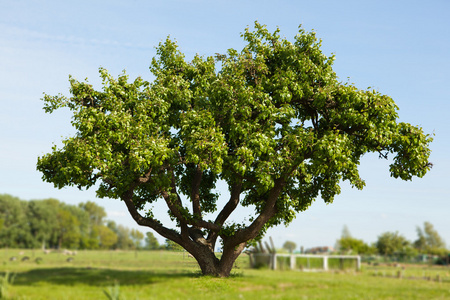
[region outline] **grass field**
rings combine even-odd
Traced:
[[[75,256],[68,256],[61,253],[52,253],[45,255],[40,251],[4,249],[0,251],[0,277],[5,278],[6,273],[15,274],[14,282],[9,286],[4,284],[6,299],[108,299],[105,293],[114,294],[115,289],[120,292],[120,299],[134,300],[139,299],[297,299],[450,299],[450,269],[446,267],[416,266],[373,266],[363,265],[362,271],[328,272],[312,272],[257,270],[248,269],[248,256],[242,255],[238,260],[230,278],[221,279],[201,276],[195,260],[180,252],[148,251],[79,251]],[[9,261],[12,256],[17,257],[17,261]],[[25,255],[31,259],[22,262]],[[402,278],[397,278],[400,270]]]

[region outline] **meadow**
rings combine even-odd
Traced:
[[[265,269],[249,269],[248,257],[241,254],[229,278],[202,277],[195,261],[182,252],[154,251],[79,251],[74,256],[56,252],[45,254],[40,250],[1,249],[0,254],[0,277],[4,279],[8,276],[13,278],[12,284],[6,284],[4,280],[0,282],[4,299],[125,299],[130,300],[141,299],[450,299],[450,267],[422,265],[381,265],[377,266],[364,264],[361,271],[352,270],[321,272],[305,272],[285,270],[276,271]],[[17,260],[9,260],[14,256]]]

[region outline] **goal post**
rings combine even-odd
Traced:
[[[361,257],[357,255],[319,255],[297,254],[279,254],[257,253],[253,253],[250,260],[253,267],[257,268],[263,265],[275,270],[279,270],[288,269],[292,270],[315,271],[341,270],[348,269],[352,269],[361,270]],[[259,261],[259,265],[254,263]]]

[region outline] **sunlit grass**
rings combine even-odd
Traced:
[[[450,279],[448,268],[421,266],[392,267],[386,266],[364,266],[361,272],[352,271],[338,272],[313,272],[258,270],[248,269],[248,259],[246,255],[241,256],[232,272],[232,277],[223,279],[201,276],[195,261],[182,252],[146,251],[139,252],[127,251],[80,251],[74,256],[69,256],[58,253],[43,255],[41,251],[25,251],[19,256],[19,250],[0,250],[0,277],[8,272],[17,274],[13,285],[9,287],[10,299],[107,299],[105,292],[115,286],[119,289],[122,299],[278,299],[450,299]],[[441,281],[418,279],[406,279],[407,275],[421,277],[424,272],[433,279],[439,274]],[[404,272],[403,279],[395,278],[398,270]],[[28,255],[30,259],[22,262],[20,258]],[[41,263],[36,263],[35,257],[42,257]],[[8,261],[14,255],[18,257],[16,261]],[[72,261],[67,261],[67,257],[73,257]]]

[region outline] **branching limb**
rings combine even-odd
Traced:
[[[231,214],[236,208],[239,203],[240,199],[240,195],[242,191],[242,178],[238,183],[232,185],[230,198],[226,205],[223,208],[216,218],[214,223],[221,228],[222,226]],[[218,236],[219,231],[210,231],[207,240],[214,244]]]
[[[202,217],[202,213],[200,203],[200,186],[202,178],[203,173],[199,165],[198,165],[195,171],[194,176],[192,183],[191,196],[191,202],[192,200],[194,218],[200,218]]]
[[[260,231],[263,227],[276,212],[276,203],[282,191],[285,184],[285,178],[280,178],[275,181],[275,185],[271,190],[267,199],[266,204],[264,208],[259,215],[249,226],[238,230],[236,232],[231,239],[233,244],[237,245],[252,239],[257,236]]]
[[[182,239],[181,235],[174,230],[165,227],[158,221],[152,218],[142,216],[138,211],[132,200],[135,187],[131,187],[122,197],[122,199],[125,203],[130,214],[137,224],[149,227],[155,230],[160,235],[177,243],[181,243]]]
[[[231,193],[229,201],[226,204],[216,218],[215,222],[214,223],[218,225],[222,225],[236,208],[239,203],[240,199],[240,195],[242,191],[242,180],[239,180],[239,182],[233,185],[231,189]]]

